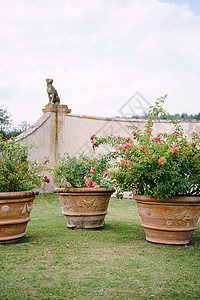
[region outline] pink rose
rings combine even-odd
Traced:
[[[122,158],[120,162],[120,166],[125,166],[127,161],[126,162],[125,158]]]
[[[128,155],[129,153],[128,149],[127,151],[126,149],[125,154]]]
[[[88,185],[86,186],[93,187],[93,182],[92,181],[89,181],[85,184]]]
[[[151,131],[149,130],[147,130],[146,133],[147,135],[151,135]]]
[[[126,150],[129,146],[130,148],[130,144],[126,142],[123,146]]]
[[[117,135],[115,139],[117,141],[119,141],[120,137],[120,135]]]
[[[171,134],[173,136],[174,135],[179,136],[179,132],[176,131]]]
[[[136,134],[136,131],[134,130],[133,129],[132,133],[135,137]]]
[[[151,158],[152,161],[155,157],[155,156],[154,154]]]
[[[84,179],[87,186],[89,186],[89,182],[90,180],[85,176],[84,175]]]
[[[133,162],[131,161],[129,161],[128,163],[128,167],[130,170],[133,165]]]
[[[94,189],[99,188],[99,185],[96,184],[96,182],[92,182],[92,186]]]
[[[154,139],[156,143],[161,141],[160,137],[157,137]]]
[[[121,150],[122,146],[123,145],[118,145],[116,148],[116,150]]]
[[[143,145],[141,146],[142,150],[145,150],[145,145]]]
[[[134,159],[135,156],[133,155],[132,154],[131,159]]]
[[[90,172],[94,174],[95,174],[95,172],[96,168],[92,166]]]
[[[137,148],[133,148],[132,151],[135,151],[136,149]]]
[[[178,151],[178,147],[174,147],[172,150],[173,153],[177,153]]]
[[[159,159],[158,162],[161,166],[162,165],[164,160],[166,159],[163,157]]]
[[[106,171],[103,171],[103,177],[107,177],[108,173],[107,169]]]

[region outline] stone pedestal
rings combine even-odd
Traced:
[[[43,113],[50,112],[66,113],[70,113],[71,112],[71,108],[70,110],[67,105],[63,105],[58,103],[54,104],[53,103],[49,103],[44,107],[46,108],[42,109]]]

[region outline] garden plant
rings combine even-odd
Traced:
[[[47,176],[43,177],[44,166],[30,161],[28,155],[28,147],[17,142],[13,139],[5,138],[0,137],[0,243],[16,242],[23,238],[25,234],[27,224],[30,220],[30,215],[33,205],[33,201],[37,192],[43,181],[49,182]]]
[[[39,165],[36,161],[32,162],[29,160],[29,156],[28,151],[29,147],[21,144],[17,142],[12,138],[10,139],[6,137],[4,138],[0,137],[0,192],[9,192],[26,191],[35,189],[40,187],[43,181],[48,181],[48,178],[43,176],[44,170],[44,165]]]
[[[150,108],[148,119],[142,132],[136,127],[132,128],[132,137],[109,136],[105,137],[91,136],[92,145],[94,149],[100,145],[105,144],[110,146],[114,149],[112,161],[109,165],[108,176],[111,183],[115,186],[118,191],[118,195],[122,197],[124,191],[128,191],[132,194],[138,205],[138,209],[146,235],[146,239],[151,242],[166,244],[188,244],[196,227],[197,222],[200,215],[200,132],[193,133],[192,142],[187,139],[182,128],[177,120],[163,109],[163,104],[166,96],[157,100],[154,106]],[[157,135],[153,135],[153,128],[154,122],[160,115],[164,116],[170,121],[173,126],[173,131],[170,133],[164,132]]]
[[[132,137],[126,137],[114,136],[98,137],[94,135],[90,138],[94,149],[103,143],[109,145],[114,149],[112,161],[109,165],[108,174],[110,181],[118,190],[119,194],[128,191],[134,194],[150,196],[157,198],[169,198],[173,196],[200,196],[200,132],[193,133],[192,142],[187,139],[182,128],[176,119],[164,110],[163,105],[166,95],[156,101],[154,106],[150,108],[148,119],[143,131],[140,130],[136,127],[132,127]],[[160,115],[165,116],[171,122],[174,127],[173,131],[169,133],[160,133],[156,136],[153,135],[153,128],[154,122]]]
[[[83,188],[87,187],[96,188],[102,187],[103,188],[107,188],[111,186],[108,180],[107,173],[108,163],[111,158],[111,154],[103,154],[96,156],[80,154],[79,156],[70,156],[69,153],[65,153],[62,157],[59,155],[58,163],[52,168],[53,175],[56,186],[61,187],[66,187]]]
[[[110,161],[110,154],[102,154],[95,157],[82,154],[77,157],[75,156],[70,156],[67,152],[63,157],[59,157],[58,164],[53,169],[54,180],[57,185],[56,192],[58,193],[63,215],[65,216],[67,222],[67,226],[71,228],[88,229],[97,229],[103,228],[104,221],[107,211],[110,198],[114,190],[110,188],[109,181],[107,177],[107,173],[108,161]]]

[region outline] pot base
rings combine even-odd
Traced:
[[[67,225],[69,228],[84,229],[102,229],[104,224],[105,215],[101,216],[85,216],[87,217],[82,216],[78,217],[79,216],[66,216],[65,214],[65,220],[66,218]]]
[[[10,236],[5,237],[2,239],[0,239],[0,244],[12,244],[17,243],[22,240],[24,239],[25,233],[24,231],[24,233],[14,236],[10,237]]]
[[[68,228],[81,229],[102,229],[104,224],[104,220],[106,215],[109,202],[111,196],[114,191],[113,189],[99,188],[100,189],[84,188],[57,188],[56,191],[59,196],[59,200],[62,208],[62,213],[65,217],[67,224]]]
[[[196,226],[200,213],[200,197],[176,197],[168,199],[163,199],[159,200],[151,197],[150,198],[143,196],[138,195],[133,197],[137,202],[138,211],[142,221],[142,225],[145,231],[147,241],[155,243],[171,245],[185,245],[190,243],[192,236],[193,232],[196,228]]]
[[[146,236],[146,240],[153,243],[177,245],[184,245],[189,243],[191,239],[193,231],[194,230],[184,231],[176,231],[170,230],[166,231],[162,229],[154,229],[146,228],[146,226],[142,224],[142,225],[144,228]]]

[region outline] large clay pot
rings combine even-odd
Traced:
[[[60,204],[62,208],[62,214],[64,215],[67,222],[67,226],[71,228],[86,229],[98,229],[103,227],[105,215],[106,215],[110,198],[114,190],[112,189],[101,188],[97,189],[89,188],[57,188],[55,190],[59,197]]]
[[[31,221],[30,215],[35,197],[35,191],[19,191],[21,192],[16,192],[0,193],[0,243],[12,242],[16,242],[24,237],[28,221]]]
[[[142,221],[142,225],[145,231],[147,241],[156,243],[176,245],[182,245],[187,244],[191,241],[192,234],[196,227],[197,222],[200,215],[200,197],[176,197],[162,200],[158,200],[154,198],[138,195],[134,195],[133,198],[137,201],[138,211]]]

